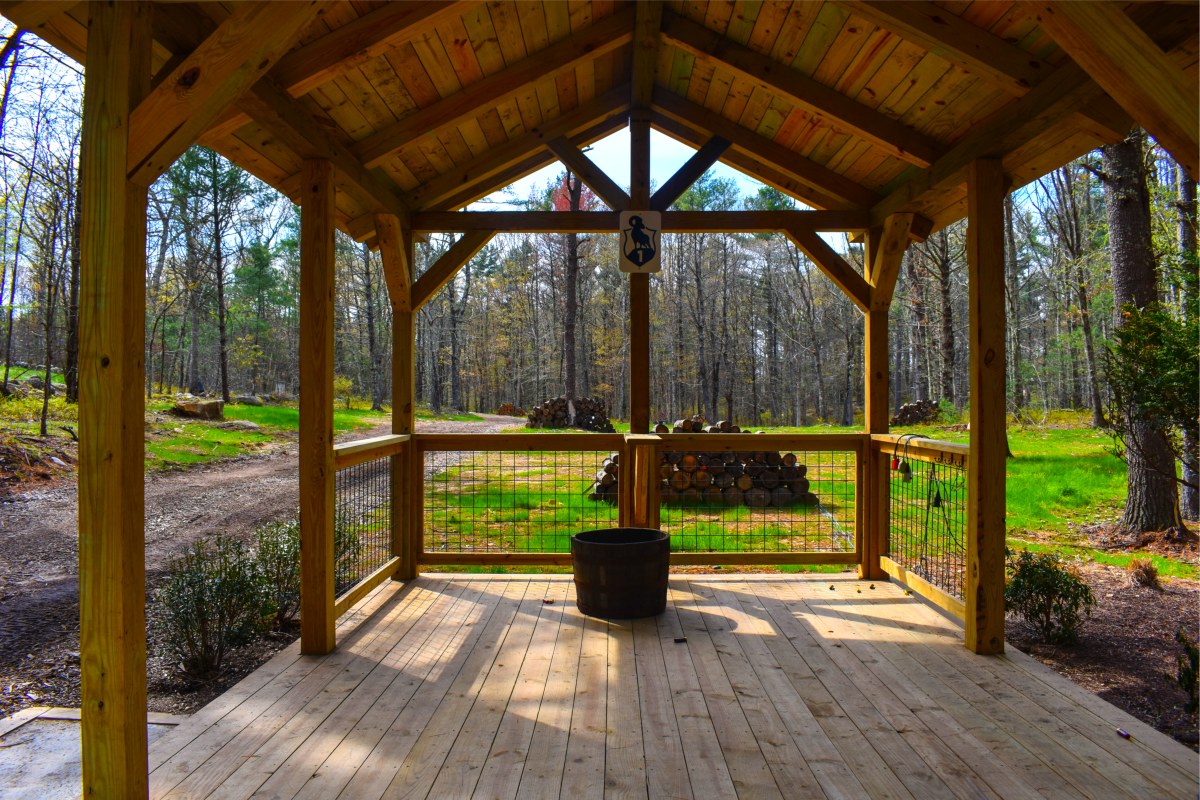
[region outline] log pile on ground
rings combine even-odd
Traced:
[[[525,414],[523,409],[515,406],[510,402],[505,402],[494,412],[498,415],[513,416],[524,416]]]
[[[572,422],[569,403],[565,397],[558,397],[546,401],[529,411],[527,428],[561,428],[574,427],[589,431],[613,433],[615,429],[609,419],[604,402],[597,398],[578,398],[573,401],[574,417]]]
[[[661,455],[658,467],[660,499],[664,505],[680,506],[717,505],[732,507],[745,505],[754,508],[817,505],[818,498],[810,489],[806,465],[799,463],[796,454],[773,451],[730,452],[726,451],[701,452],[666,451]],[[592,501],[616,502],[620,463],[619,453],[613,453],[606,458],[587,491]],[[670,428],[664,422],[656,426],[655,433],[678,432],[696,433],[742,432],[739,427],[724,421],[707,426],[701,416],[676,421]]]
[[[898,412],[890,419],[890,425],[909,425],[935,422],[940,416],[940,405],[934,400],[925,400],[902,405]]]

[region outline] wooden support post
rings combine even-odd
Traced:
[[[871,286],[865,321],[865,429],[868,434],[887,433],[890,426],[889,397],[890,376],[888,315],[903,256],[907,248],[914,223],[914,214],[894,214],[888,217],[883,228],[870,230],[867,235],[864,263]],[[867,450],[868,513],[863,558],[860,564],[860,577],[881,580],[885,575],[879,564],[879,557],[887,553],[890,522],[889,509],[890,473],[888,459],[872,447]]]
[[[1006,463],[1005,338],[1003,203],[1010,184],[999,160],[976,160],[969,166],[967,247],[969,282],[970,387],[970,453],[968,476],[967,570],[965,596],[965,645],[976,653],[997,654],[1004,651],[1004,576]]]
[[[414,316],[411,307],[412,261],[413,257],[411,231],[403,229],[395,216],[379,215],[376,219],[376,233],[385,272],[389,277],[389,290],[393,311],[392,338],[392,432],[396,434],[412,434],[414,420],[413,374]],[[393,577],[399,581],[418,577],[417,557],[420,547],[412,521],[411,509],[412,499],[411,474],[415,446],[411,441],[403,451],[392,458],[392,554],[400,559],[400,564]]]
[[[630,351],[630,432],[636,434],[649,432],[649,339],[649,274],[634,273],[629,275]],[[638,211],[649,208],[649,116],[644,111],[635,110],[631,116],[631,167],[630,208]]]
[[[333,325],[334,281],[334,187],[332,166],[325,160],[306,160],[302,169],[301,220],[299,481],[301,540],[301,651],[307,654],[326,654],[335,648],[334,575],[334,484],[336,472],[333,455],[333,368],[334,348]]]
[[[83,796],[137,799],[148,795],[144,538],[144,400],[143,396],[146,220],[146,188],[127,181],[129,109],[147,92],[150,79],[150,7],[146,4],[96,2],[90,8],[81,156],[80,358],[78,518],[82,708],[81,721]]]

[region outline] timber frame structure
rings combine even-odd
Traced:
[[[862,310],[866,327],[866,435],[887,433],[888,310],[905,247],[965,215],[969,218],[970,404],[968,563],[962,613],[967,647],[982,654],[1003,651],[1005,359],[1002,209],[1006,193],[1141,124],[1193,175],[1198,174],[1197,5],[1171,2],[882,2],[871,0],[784,3],[466,2],[3,2],[0,13],[86,65],[83,129],[79,509],[85,795],[130,798],[147,795],[142,426],[147,187],[194,142],[211,147],[302,205],[300,470],[303,553],[303,650],[312,654],[333,650],[337,608],[332,593],[333,480],[338,465],[357,456],[333,447],[333,240],[335,227],[381,251],[394,314],[394,434],[381,448],[400,453],[412,432],[413,314],[498,231],[615,231],[620,209],[662,209],[665,231],[782,231]],[[461,212],[468,203],[556,160],[577,173],[613,211],[596,213]],[[813,211],[689,213],[667,209],[717,159],[795,197]],[[630,276],[631,431],[648,433],[648,275]],[[633,163],[627,191],[588,158],[581,148],[628,125]],[[652,128],[696,148],[696,154],[652,195],[649,183],[649,132]],[[463,233],[437,264],[419,276],[412,267],[412,236],[429,230]],[[820,231],[846,231],[866,238],[867,267],[861,274],[823,241]],[[395,558],[382,577],[413,578],[419,569],[412,524],[397,529]],[[880,531],[870,522],[861,550],[861,574],[884,578]],[[883,458],[871,449],[866,466],[868,519],[878,521]],[[411,462],[396,458],[395,507],[410,507]],[[631,520],[646,517],[645,503],[633,502]]]

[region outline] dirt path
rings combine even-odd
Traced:
[[[9,496],[0,501],[0,717],[30,704],[78,706],[78,619],[77,498],[74,480],[62,484]],[[153,585],[171,558],[192,542],[221,533],[247,537],[262,523],[295,515],[298,504],[296,444],[292,441],[264,455],[252,455],[182,471],[161,472],[148,476],[145,484],[146,562],[149,585]],[[492,433],[521,423],[517,418],[482,414],[483,422],[418,422],[418,432]],[[385,434],[386,428],[359,432],[348,439]]]

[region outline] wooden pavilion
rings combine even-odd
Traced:
[[[687,582],[661,632],[709,637],[716,649],[694,653],[687,666],[643,624],[609,630],[608,668],[592,621],[578,663],[539,656],[588,709],[587,687],[607,683],[610,720],[599,772],[520,786],[523,797],[599,790],[640,794],[810,795],[809,786],[833,795],[1110,796],[1186,796],[1195,792],[1194,758],[1140,726],[1132,742],[1089,732],[1113,712],[1017,657],[1003,654],[1005,332],[1002,204],[1008,192],[1141,124],[1193,175],[1198,173],[1197,6],[1194,2],[913,1],[638,3],[601,0],[562,2],[99,2],[2,0],[0,13],[84,64],[86,72],[83,148],[79,476],[84,789],[87,797],[147,796],[142,431],[147,187],[193,142],[210,146],[302,205],[300,480],[304,594],[302,646],[221,699],[152,759],[156,795],[246,797],[306,776],[339,746],[317,722],[295,737],[315,694],[297,696],[219,739],[239,711],[327,672],[345,674],[394,659],[399,648],[468,629],[463,603],[491,595],[490,608],[510,608],[527,644],[542,635],[541,596],[569,593],[564,582],[417,580],[420,563],[563,563],[562,554],[435,557],[422,548],[421,456],[466,444],[412,434],[413,314],[499,231],[617,231],[620,210],[660,210],[666,231],[781,231],[791,238],[863,313],[866,331],[866,422],[863,434],[819,445],[846,449],[854,457],[854,547],[843,553],[703,557],[703,563],[854,562],[865,579],[896,578],[963,620],[966,650],[912,658],[896,643],[920,630],[946,638],[945,623],[920,604],[892,617],[876,606],[846,606],[819,626],[846,633],[852,647],[814,642],[820,666],[772,648],[802,638],[803,581]],[[957,594],[936,585],[889,550],[888,459],[900,446],[888,434],[888,309],[905,247],[966,215],[970,225],[970,448],[917,445],[907,457],[957,460],[966,475],[965,561]],[[380,249],[394,311],[394,436],[346,449],[332,444],[334,228]],[[694,439],[649,436],[649,277],[629,276],[632,435],[611,440],[564,437],[562,446],[626,453],[620,521],[655,526],[659,517],[650,466],[662,448],[700,446]],[[392,469],[392,553],[365,582],[335,598],[333,573],[334,479],[339,469],[381,458]],[[469,202],[557,160],[578,174],[613,211],[584,213],[463,212]],[[672,202],[717,159],[791,195],[812,211],[674,213]],[[831,692],[848,680],[847,696],[772,705],[790,752],[748,711],[731,723],[750,670],[774,651],[770,676],[787,674],[798,687],[811,666]],[[456,798],[498,783],[456,783],[459,769],[473,775],[465,737],[462,760],[406,763],[389,790]],[[626,126],[632,134],[628,191],[590,160],[581,148]],[[651,128],[694,147],[695,156],[652,194],[648,175]],[[413,271],[412,237],[430,231],[462,233],[447,253],[422,275]],[[713,615],[774,630],[731,662],[730,629],[706,626]],[[865,240],[866,269],[857,271],[817,234],[846,231]],[[906,676],[853,694],[880,658]],[[637,671],[630,706],[615,695],[624,669]],[[652,661],[618,647],[648,637],[658,649]],[[626,722],[648,738],[627,763]],[[426,723],[427,744],[453,709],[443,705]],[[904,604],[890,582],[881,584],[879,601]],[[517,699],[516,671],[494,669]],[[563,712],[546,694],[535,717]],[[949,754],[943,745],[969,730],[973,738]],[[687,731],[702,716],[717,738]],[[845,711],[812,719],[822,701]],[[888,730],[872,729],[875,708],[888,717]],[[914,752],[924,760],[909,774],[902,762]],[[717,686],[705,664],[729,672]],[[274,764],[255,781],[250,763]],[[939,701],[937,680],[958,688]],[[894,720],[881,696],[903,704]],[[520,597],[540,601],[531,618]],[[690,674],[690,691],[670,683]],[[495,447],[521,449],[519,436]],[[751,445],[731,436],[725,449]]]

